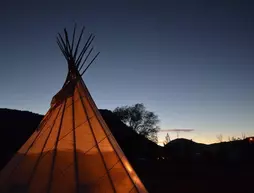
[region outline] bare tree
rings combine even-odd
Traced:
[[[167,133],[165,137],[165,139],[163,143],[164,146],[170,142],[171,141],[170,138],[169,134]]]
[[[242,133],[242,140],[246,139],[246,137],[245,133]]]
[[[230,142],[235,141],[241,140],[241,138],[237,137],[239,138],[232,136],[234,137],[230,137],[229,135],[228,139]]]
[[[219,143],[223,142],[223,135],[221,134],[217,135],[216,137],[218,141],[219,142],[221,142]]]

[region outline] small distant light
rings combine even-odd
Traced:
[[[253,141],[253,138],[249,138],[250,141]]]

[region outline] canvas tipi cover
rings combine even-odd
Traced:
[[[66,29],[64,39],[59,33],[58,44],[68,63],[69,69],[67,78],[62,89],[53,97],[50,108],[37,129],[0,173],[0,192],[3,193],[104,193],[128,193],[147,192],[145,188],[123,153],[99,112],[88,90],[81,77],[85,73],[80,71],[93,49],[90,50],[83,61],[84,56],[94,38],[91,34],[82,50],[78,52],[79,45],[82,38],[83,29],[77,43],[74,42],[76,26],[73,35],[72,42],[69,41]],[[88,66],[96,59],[94,57]]]

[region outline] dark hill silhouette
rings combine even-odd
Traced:
[[[0,168],[4,167],[3,166],[13,155],[25,142],[31,135],[32,134],[43,117],[42,115],[41,115],[26,111],[15,110],[5,109],[0,109],[1,136],[0,145],[3,149],[1,151]]]
[[[177,138],[179,139],[175,139],[171,141],[163,147],[167,148],[177,146],[192,146],[196,148],[200,148],[204,147],[203,148],[207,146],[206,144],[198,143],[191,140],[186,139],[182,138]]]
[[[207,147],[207,145],[199,143],[194,142],[194,141],[182,138],[181,138],[170,141],[168,144],[167,143],[164,147],[165,151],[167,155],[170,155],[170,159],[172,159],[178,162],[180,161],[187,162],[194,159],[194,160],[198,158],[202,151],[203,153]]]
[[[250,137],[243,140],[239,140],[231,141],[227,142],[215,143],[208,145],[200,143],[197,143],[191,140],[181,138],[173,140],[164,146],[167,155],[169,155],[178,161],[182,161],[186,162],[193,161],[206,161],[220,163],[220,164],[224,163],[241,162],[241,163],[254,161],[253,148],[254,143],[250,144]]]

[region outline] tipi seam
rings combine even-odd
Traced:
[[[49,179],[48,184],[47,192],[50,193],[50,192],[52,185],[52,181],[54,173],[55,163],[56,156],[57,152],[57,148],[59,140],[60,132],[61,132],[63,119],[65,112],[66,100],[65,100],[62,114],[59,127],[57,137],[55,142],[55,146],[53,154],[52,163],[52,167],[51,167]]]
[[[87,110],[84,103],[83,98],[81,96],[80,92],[79,87],[77,87],[79,96],[81,101],[82,107],[83,105],[83,109],[87,118],[89,125],[90,128],[93,135],[95,141],[95,145],[97,146],[98,151],[100,155],[104,166],[106,171],[111,184],[113,188],[113,191],[116,193],[116,190],[113,182],[107,167],[103,156],[100,150],[100,148],[97,142],[96,136],[95,135],[91,124],[89,119],[88,118]]]
[[[43,145],[42,149],[38,158],[37,159],[33,169],[30,177],[28,181],[28,189],[30,186],[30,184],[33,179],[34,175],[34,173],[35,173],[38,166],[42,157],[43,151],[46,145],[51,134],[55,124],[57,117],[58,119],[59,113],[60,112],[62,105],[59,109],[57,114],[56,117],[55,121],[54,121],[52,126],[51,127],[48,135]]]

